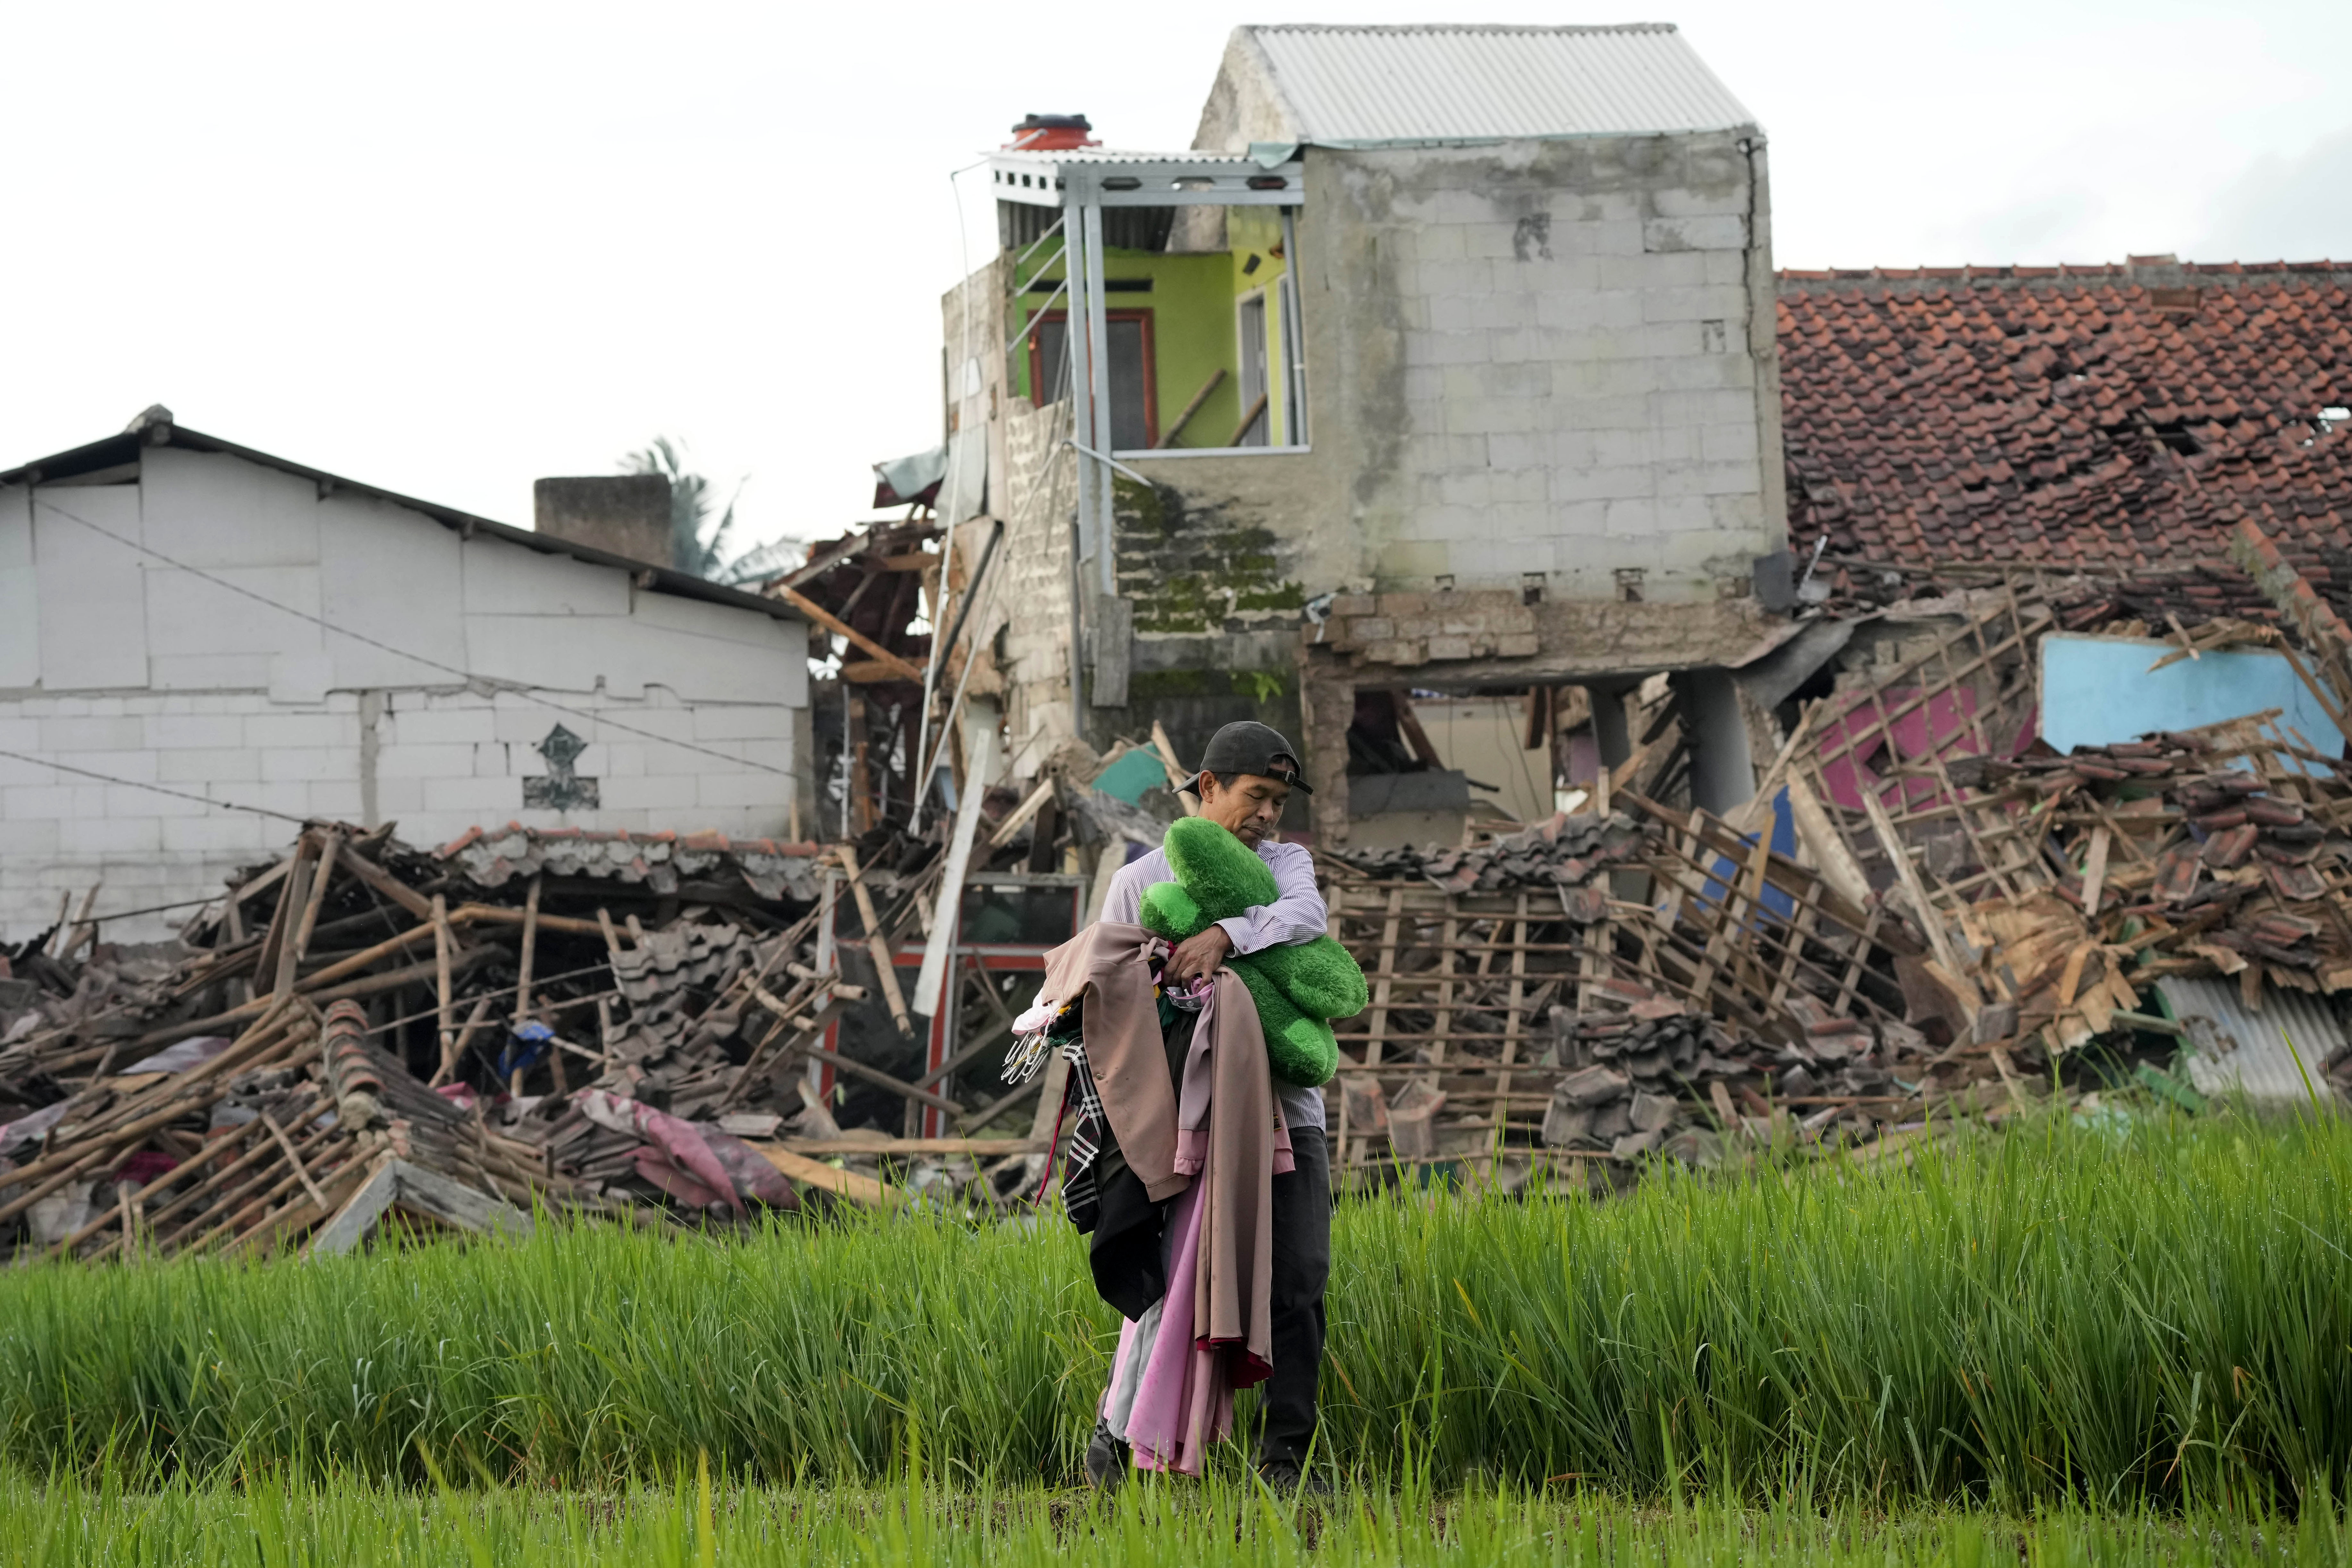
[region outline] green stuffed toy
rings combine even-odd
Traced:
[[[1248,988],[1256,1005],[1273,1073],[1286,1083],[1315,1088],[1331,1079],[1339,1054],[1329,1019],[1350,1017],[1366,1006],[1369,990],[1359,964],[1338,942],[1327,935],[1306,943],[1280,945],[1225,961]],[[1141,899],[1140,923],[1148,930],[1178,942],[1220,921],[1276,901],[1279,892],[1271,869],[1231,832],[1205,817],[1177,820],[1167,831],[1163,847],[1178,880],[1150,886]]]

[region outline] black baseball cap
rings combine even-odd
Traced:
[[[1245,720],[1223,725],[1210,739],[1196,773],[1177,785],[1180,792],[1198,794],[1201,773],[1213,773],[1223,781],[1245,773],[1276,779],[1311,795],[1296,752],[1286,738],[1269,725]]]

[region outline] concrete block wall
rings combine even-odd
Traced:
[[[98,915],[214,895],[230,872],[282,852],[301,818],[323,817],[371,826],[394,821],[403,840],[430,848],[483,823],[682,832],[714,830],[733,837],[783,837],[796,784],[795,711],[777,704],[683,703],[657,687],[635,702],[558,697],[566,708],[604,714],[606,722],[549,708],[522,693],[414,690],[331,693],[318,704],[279,706],[262,692],[0,699],[0,747],[133,783],[112,784],[0,757],[0,939],[20,941],[54,920],[59,897],[103,882]],[[524,808],[523,780],[550,772],[536,748],[558,723],[587,742],[574,772],[599,782],[600,809],[572,813]],[[151,940],[169,933],[189,910],[106,924],[110,939]]]
[[[795,619],[646,587],[627,569],[550,552],[229,453],[157,446],[141,449],[134,475],[0,487],[0,748],[32,760],[0,759],[0,934],[18,939],[54,919],[58,891],[105,879],[98,914],[214,894],[226,872],[277,852],[303,817],[397,823],[410,843],[436,845],[475,826],[507,823],[774,837],[787,833],[807,728],[806,627]],[[570,814],[522,809],[523,780],[550,771],[534,749],[559,722],[589,743],[574,770],[599,782],[600,808]],[[162,914],[109,932],[151,938],[179,923]],[[205,801],[236,802],[279,816],[222,809]]]
[[[1059,740],[1079,732],[1069,681],[1074,562],[1071,519],[1076,504],[1075,461],[1060,442],[1066,432],[1067,404],[1034,411],[1022,400],[1012,403],[1005,421],[1004,510],[1006,534],[991,574],[995,583],[974,646],[993,647],[1007,694],[1006,728],[1024,766],[1032,766]]]
[[[1745,591],[1754,559],[1783,545],[1769,251],[1760,141],[1726,133],[1315,154],[1310,160],[1310,214],[1342,321],[1354,298],[1375,293],[1389,302],[1394,353],[1391,386],[1325,388],[1328,396],[1359,404],[1357,426],[1393,439],[1383,482],[1360,512],[1370,577],[1403,589],[1448,576],[1458,588],[1543,585],[1569,598],[1617,597],[1635,572],[1644,598],[1689,599]]]

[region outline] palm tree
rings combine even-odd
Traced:
[[[736,502],[745,481],[740,481],[713,526],[711,520],[712,502],[709,479],[699,474],[688,471],[682,445],[665,436],[657,436],[646,448],[628,453],[622,461],[623,472],[665,476],[669,480],[671,499],[671,565],[677,570],[720,583],[736,584],[763,574],[774,547],[758,547],[730,558],[726,548],[735,521]]]

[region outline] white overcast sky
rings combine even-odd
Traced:
[[[1026,111],[1086,111],[1114,146],[1187,145],[1230,27],[1244,21],[1676,22],[1770,136],[1777,258],[1785,267],[2089,261],[2171,250],[2189,259],[2352,258],[2352,52],[2332,5],[2043,0],[1436,5],[1377,0],[1281,7],[644,5],[162,5],[17,3],[0,12],[0,179],[11,213],[0,225],[0,467],[96,439],[157,401],[192,427],[395,490],[527,524],[535,476],[609,472],[623,451],[668,433],[724,488],[742,477],[746,538],[824,536],[866,511],[873,463],[939,439],[939,297],[961,270],[950,176]],[[976,261],[993,238],[983,214],[967,236]]]

